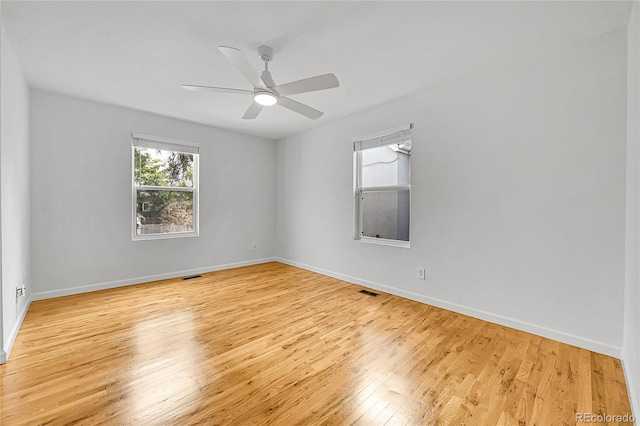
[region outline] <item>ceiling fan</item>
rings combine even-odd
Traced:
[[[268,46],[262,46],[257,49],[260,59],[264,61],[265,69],[259,76],[241,51],[235,48],[224,46],[217,47],[232,64],[253,85],[254,90],[249,90],[208,86],[188,85],[182,85],[183,89],[201,91],[209,91],[249,95],[253,95],[253,101],[242,118],[247,119],[255,119],[265,106],[277,104],[312,119],[316,119],[323,115],[323,112],[291,99],[285,96],[339,87],[339,82],[335,75],[330,73],[295,81],[281,85],[276,85],[268,68],[268,63],[273,59],[274,49]]]

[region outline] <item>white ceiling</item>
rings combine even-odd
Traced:
[[[280,1],[234,2],[133,1],[63,2],[1,1],[1,18],[18,55],[29,86],[266,137],[277,139],[365,110],[415,91],[441,85],[494,68],[552,52],[627,25],[631,2],[598,1],[424,2],[377,1],[373,2],[284,2]],[[269,67],[277,85],[331,71],[339,78],[340,88],[290,96],[326,113],[314,121],[277,106],[264,109],[256,120],[241,120],[252,99],[236,94],[185,91],[180,84],[208,85],[252,89],[248,82],[231,66],[216,47],[221,44],[241,49],[258,71],[263,68],[256,49],[263,44],[271,45],[277,52]]]

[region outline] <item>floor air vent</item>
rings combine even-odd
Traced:
[[[364,289],[359,291],[361,293],[370,296],[375,297],[379,296],[379,294],[366,290],[365,290]]]
[[[185,280],[196,278],[198,278],[202,276],[197,274],[195,275],[183,276],[182,279]]]

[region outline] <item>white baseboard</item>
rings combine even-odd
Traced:
[[[9,358],[13,345],[18,334],[20,328],[25,318],[30,306],[32,301],[32,297],[28,297],[23,304],[16,321],[9,334],[6,347],[0,353],[0,364],[6,363]]]
[[[138,284],[154,281],[215,271],[259,264],[275,261],[274,257],[224,264],[168,273],[146,276],[108,282],[92,284],[84,286],[70,287],[57,290],[38,292],[33,294],[33,300],[40,300],[70,295],[83,293]]]
[[[527,332],[589,350],[618,358],[621,358],[621,348],[576,335],[526,322],[516,319],[494,314],[488,312],[404,290],[378,283],[365,280],[286,259],[276,258],[276,261],[304,269],[354,284],[360,285],[409,299],[470,316],[490,322]]]

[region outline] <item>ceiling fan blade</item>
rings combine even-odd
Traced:
[[[245,77],[254,87],[261,88],[266,88],[264,84],[253,67],[251,65],[241,51],[235,48],[224,46],[219,46],[218,48],[223,54]]]
[[[248,94],[253,95],[254,93],[253,91],[241,89],[226,88],[209,86],[187,85],[182,85],[183,88],[187,90],[200,91],[210,91],[227,93]]]
[[[320,111],[306,105],[285,97],[281,95],[278,99],[278,104],[293,111],[305,116],[311,119],[317,119],[323,115],[323,112]]]
[[[334,74],[330,73],[296,81],[285,84],[275,87],[275,88],[280,95],[288,95],[308,92],[338,87],[339,83],[337,78]]]
[[[255,119],[261,111],[263,109],[263,105],[260,104],[254,101],[247,110],[242,118],[245,119]]]

